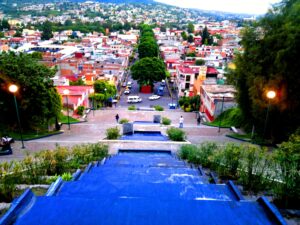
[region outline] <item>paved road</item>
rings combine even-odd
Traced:
[[[127,97],[130,96],[137,95],[141,97],[143,102],[135,104],[137,107],[150,107],[155,105],[159,105],[164,107],[166,109],[168,108],[168,104],[171,103],[177,103],[176,93],[173,97],[173,101],[169,94],[167,87],[164,88],[164,94],[160,99],[156,100],[152,100],[152,101],[148,99],[153,93],[151,94],[144,94],[139,92],[139,86],[136,81],[131,78],[129,74],[127,82],[130,81],[131,81],[133,85],[132,86],[131,93],[128,95],[122,94],[119,102],[119,106],[126,107],[127,107],[133,104],[131,104],[127,103]],[[156,92],[161,83],[162,82],[159,82],[155,83],[154,91]]]

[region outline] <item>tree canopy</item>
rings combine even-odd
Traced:
[[[41,39],[44,40],[48,40],[53,37],[52,30],[52,26],[51,22],[47,21],[43,24],[42,29],[42,34]]]
[[[189,23],[188,26],[187,31],[188,29],[188,33],[194,33],[194,25],[191,23]]]
[[[141,59],[134,64],[131,68],[131,71],[133,79],[137,80],[140,85],[153,85],[154,82],[159,81],[160,81],[166,78],[166,74],[164,62],[156,57],[148,57]]]
[[[17,126],[16,113],[12,93],[9,92],[8,88],[10,84],[16,84],[19,88],[16,94],[23,129],[33,129],[40,128],[47,125],[50,120],[53,119],[59,115],[61,110],[61,98],[53,84],[53,82],[50,78],[54,76],[55,71],[37,62],[37,60],[34,55],[22,54],[17,55],[11,52],[9,53],[2,53],[0,56],[0,98],[1,112],[0,123],[13,128]]]
[[[300,121],[300,112],[299,93],[300,81],[299,77],[300,71],[299,63],[300,41],[300,2],[296,0],[283,0],[281,4],[268,13],[261,21],[252,27],[247,27],[242,34],[242,44],[244,48],[244,53],[237,56],[235,61],[236,65],[236,70],[232,71],[229,77],[232,82],[236,85],[238,91],[237,100],[242,111],[246,127],[251,127],[255,124],[256,132],[271,139],[275,142],[284,140],[299,127]],[[268,90],[275,90],[276,96],[273,100],[267,99],[266,94]],[[268,124],[266,122],[266,116],[268,110],[269,112]]]
[[[159,51],[158,46],[154,37],[154,34],[150,26],[144,25],[141,29],[141,35],[140,42],[138,48],[139,57],[140,59],[146,57],[157,57],[159,53]]]
[[[213,39],[209,32],[208,31],[207,27],[205,25],[205,28],[203,29],[201,37],[202,37],[202,44],[209,45],[211,45],[213,43]]]

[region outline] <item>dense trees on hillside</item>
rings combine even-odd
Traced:
[[[54,76],[55,71],[37,62],[35,54],[34,56],[22,54],[17,55],[13,53],[2,53],[0,56],[0,99],[1,111],[0,124],[8,126],[11,128],[17,127],[16,112],[13,99],[13,94],[8,91],[9,84],[16,84],[19,88],[16,96],[23,128],[28,129],[35,129],[43,127],[45,128],[50,121],[54,122],[56,117],[61,113],[61,99],[54,86],[53,87],[53,82],[50,78]]]
[[[236,86],[238,90],[237,100],[242,111],[245,123],[249,127],[255,126],[256,132],[277,142],[285,139],[299,127],[300,121],[300,108],[299,93],[300,81],[299,77],[300,71],[299,62],[300,42],[300,1],[296,0],[285,0],[266,15],[258,24],[252,27],[248,27],[243,31],[242,44],[244,48],[244,53],[236,57],[236,70],[231,72],[230,79]],[[276,97],[273,99],[267,99],[266,94],[268,90],[272,90],[276,92]],[[266,122],[267,111],[269,111],[267,125]]]

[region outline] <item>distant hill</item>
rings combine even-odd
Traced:
[[[112,3],[120,4],[123,3],[141,3],[143,4],[156,3],[152,0],[90,0],[95,2]],[[45,3],[56,2],[60,2],[62,1],[54,0],[0,0],[0,3],[12,4],[17,3]],[[68,0],[71,2],[84,2],[89,0]]]

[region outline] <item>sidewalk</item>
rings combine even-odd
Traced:
[[[25,142],[25,149],[21,149],[21,143],[18,141],[12,145],[14,154],[5,156],[0,156],[0,161],[8,161],[16,159],[21,159],[25,157],[28,152],[29,154],[43,150],[50,149],[54,149],[57,145],[70,147],[75,145],[87,143],[96,143],[105,138],[106,129],[117,126],[118,126],[122,132],[122,125],[116,123],[115,116],[118,113],[121,119],[125,118],[132,122],[135,121],[153,121],[153,115],[161,115],[162,117],[166,117],[172,120],[171,126],[178,127],[179,125],[179,119],[181,115],[184,117],[184,126],[183,130],[186,132],[188,141],[194,144],[198,144],[207,141],[213,141],[221,143],[230,142],[240,142],[225,136],[229,131],[229,129],[221,129],[221,133],[218,133],[218,128],[203,125],[197,126],[197,122],[195,117],[195,113],[187,113],[177,110],[171,110],[159,112],[157,111],[130,111],[125,108],[113,108],[95,111],[95,116],[93,116],[93,112],[90,112],[87,119],[88,121],[84,123],[71,124],[71,129],[67,131],[67,125],[63,125],[62,130],[66,131],[62,134]],[[145,142],[144,141],[142,147],[150,149],[152,144]],[[161,129],[163,132],[168,128],[162,125]],[[159,143],[156,143],[156,147],[159,148]],[[122,148],[122,144],[120,143],[120,148]]]

